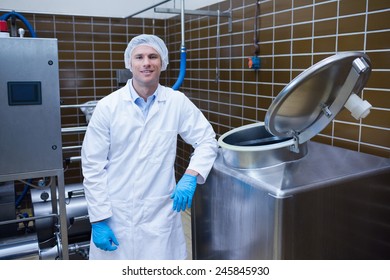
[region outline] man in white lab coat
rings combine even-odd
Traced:
[[[218,147],[212,127],[197,107],[182,93],[159,84],[160,72],[166,70],[168,62],[168,51],[164,42],[157,36],[145,34],[132,38],[125,52],[125,66],[132,72],[133,76],[124,87],[112,93],[99,101],[90,120],[82,148],[82,164],[85,192],[92,229],[90,259],[186,259],[186,246],[180,212],[191,207],[191,203],[197,184],[204,183],[211,169],[217,154]],[[176,153],[177,135],[181,136],[183,140],[192,145],[194,149],[188,168],[177,184],[175,179],[174,164]]]

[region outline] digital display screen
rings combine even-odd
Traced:
[[[25,105],[41,105],[42,103],[41,82],[37,81],[31,81],[27,82],[8,82],[8,101],[10,106]]]

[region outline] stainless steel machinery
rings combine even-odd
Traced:
[[[89,241],[90,239],[91,225],[90,225],[83,185],[82,183],[77,183],[75,184],[70,184],[65,186],[65,200],[67,212],[67,228],[68,240],[70,244],[80,242]],[[31,195],[32,209],[34,216],[45,216],[50,214],[52,206],[51,205],[52,201],[51,192],[49,188],[43,188],[39,189],[30,189]],[[43,219],[40,219],[35,222],[35,226],[39,242],[44,242],[48,240],[53,236],[53,232],[52,228],[56,221],[51,217]]]
[[[40,187],[48,189],[51,195],[50,211],[44,215],[16,216],[15,194],[11,194],[11,199],[1,204],[2,208],[7,207],[7,211],[0,211],[0,227],[14,230],[2,231],[0,242],[0,258],[20,258],[43,257],[43,248],[47,251],[55,251],[52,258],[59,258],[68,259],[68,244],[64,178],[63,172],[59,86],[58,60],[57,39],[52,39],[7,37],[9,38],[0,38],[0,165],[0,188],[16,184],[37,187],[35,182],[44,182]],[[35,223],[48,217],[54,222],[49,226],[50,238],[38,244],[36,228],[33,232],[19,232],[17,225]],[[13,217],[4,214],[13,212]]]
[[[340,53],[316,64],[301,74],[282,90],[268,110],[265,122],[246,125],[229,131],[219,138],[220,149],[217,159],[205,184],[197,188],[192,211],[193,259],[390,259],[390,159],[370,155],[309,141],[314,136],[327,126],[344,106],[351,110],[354,117],[361,118],[368,114],[370,106],[366,101],[362,101],[357,95],[363,88],[369,76],[371,66],[368,56],[360,53]]]
[[[0,144],[0,152],[2,156],[0,162],[0,175],[6,175],[18,173],[24,173],[47,170],[62,169],[62,150],[59,89],[57,39],[21,38],[10,38],[1,38],[0,59],[1,63],[0,72]]]

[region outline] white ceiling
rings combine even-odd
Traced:
[[[160,0],[108,0],[104,1],[100,0],[0,0],[0,11],[14,11],[18,13],[27,13],[48,14],[63,15],[86,16],[108,17],[117,18],[127,18],[132,15],[138,18],[148,18],[163,19],[177,16],[174,14],[169,14],[155,13],[153,8],[149,8],[166,1]],[[184,6],[185,10],[194,10],[220,2],[225,0],[186,0]],[[181,9],[181,0],[171,0],[157,7],[161,8],[170,8]],[[146,9],[148,9],[146,12],[138,13]]]

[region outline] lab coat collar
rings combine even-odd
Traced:
[[[167,97],[166,92],[164,89],[164,87],[159,84],[155,93],[156,97],[154,103],[151,107],[147,116],[145,123],[148,123],[150,119],[156,115],[159,110],[161,102],[165,102]],[[123,100],[127,102],[131,102],[135,104],[135,99],[133,99],[131,91],[134,91],[135,96],[139,97],[132,85],[132,81],[131,79],[127,82],[126,86],[120,89]]]

